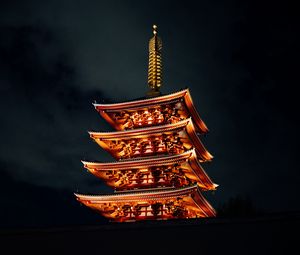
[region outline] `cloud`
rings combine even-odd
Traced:
[[[48,186],[73,188],[83,182],[86,175],[82,170],[80,160],[86,155],[97,158],[104,158],[104,154],[89,140],[86,130],[107,128],[92,106],[93,99],[104,98],[100,90],[81,91],[76,84],[78,80],[75,67],[69,61],[62,46],[55,39],[49,28],[37,26],[26,26],[22,27],[5,27],[5,38],[2,39],[0,48],[2,81],[4,85],[1,89],[1,100],[2,118],[1,133],[4,134],[1,145],[1,160],[11,167],[10,174],[24,181]]]

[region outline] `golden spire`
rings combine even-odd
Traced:
[[[147,94],[148,98],[149,97],[159,96],[161,94],[159,90],[162,84],[162,57],[161,53],[162,47],[162,43],[161,39],[157,36],[157,26],[153,24],[153,37],[150,39],[149,44],[149,56],[148,77],[148,84],[150,88],[150,90]]]

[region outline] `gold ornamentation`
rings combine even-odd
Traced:
[[[157,35],[157,26],[153,24],[153,32],[154,36],[150,39],[149,44],[149,56],[148,77],[148,84],[150,88],[150,90],[147,94],[147,96],[151,97],[158,96],[161,94],[159,90],[162,84],[162,56],[161,52],[162,48],[162,40]]]

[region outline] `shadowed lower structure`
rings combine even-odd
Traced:
[[[118,161],[106,163],[94,161],[82,161],[83,165],[93,174],[115,190],[115,194],[103,195],[91,195],[75,194],[77,200],[111,220],[120,222],[150,219],[166,219],[189,218],[214,217],[217,213],[205,199],[201,192],[216,189],[218,185],[212,181],[203,169],[201,164],[212,160],[213,156],[209,153],[200,140],[201,134],[207,133],[208,129],[200,117],[194,106],[189,90],[187,89],[168,95],[161,95],[159,90],[162,84],[162,73],[161,56],[162,44],[161,40],[157,35],[157,26],[153,25],[154,35],[149,42],[149,57],[148,84],[150,88],[146,98],[127,102],[111,104],[94,104],[95,108],[105,120],[111,124],[117,131],[111,132],[89,132],[91,138],[100,146],[114,157]]]

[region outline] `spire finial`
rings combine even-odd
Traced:
[[[150,91],[147,94],[147,96],[152,97],[157,96],[161,94],[159,90],[162,84],[162,58],[161,53],[162,47],[162,43],[161,39],[157,36],[157,25],[153,25],[153,34],[154,36],[150,39],[149,44],[149,56],[148,77],[148,86],[150,87]]]
[[[154,24],[153,27],[153,34],[156,35],[157,33],[157,25]]]

